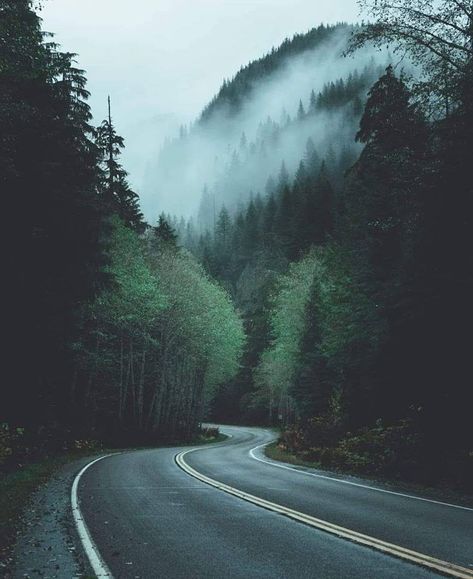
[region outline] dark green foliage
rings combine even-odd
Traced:
[[[129,227],[140,233],[144,232],[145,226],[139,204],[139,197],[130,187],[127,181],[127,173],[121,165],[118,160],[124,145],[124,139],[117,133],[112,121],[110,109],[110,96],[109,99],[109,116],[95,131],[95,144],[98,150],[101,173],[99,189],[103,202],[109,213],[116,214]]]
[[[165,214],[161,214],[158,221],[158,225],[153,228],[154,235],[159,241],[169,246],[176,246],[177,238],[178,237],[174,230],[169,223],[164,215]]]
[[[213,416],[223,419],[300,424],[293,434],[297,443],[286,444],[303,457],[333,467],[439,483],[434,467],[438,452],[451,457],[444,476],[459,487],[471,476],[471,451],[472,429],[468,414],[471,405],[467,345],[473,314],[472,204],[473,194],[469,172],[472,144],[471,72],[465,75],[456,109],[444,120],[428,120],[404,78],[389,67],[369,92],[356,139],[365,146],[357,160],[348,149],[327,148],[325,160],[319,157],[312,140],[294,176],[289,176],[284,163],[278,179],[269,181],[261,208],[253,200],[234,216],[230,266],[210,271],[226,281],[243,313],[249,338],[244,368],[218,399]],[[308,114],[316,114],[317,108],[343,103],[346,85],[337,82],[311,103]],[[313,285],[308,300],[301,276],[314,263]],[[218,254],[218,246],[209,234],[207,242],[210,253]],[[305,324],[300,327],[300,311],[305,306]],[[255,279],[268,279],[268,283],[255,284]]]
[[[104,283],[103,219],[105,212],[97,197],[98,172],[96,150],[91,140],[90,113],[85,101],[86,95],[84,74],[73,66],[73,55],[60,53],[54,44],[44,42],[38,18],[27,1],[5,2],[0,2],[0,172],[4,219],[5,251],[9,243],[15,247],[5,253],[8,313],[4,326],[8,346],[7,399],[0,404],[3,415],[14,425],[35,424],[39,426],[57,419],[60,414],[66,421],[65,401],[71,357],[69,346],[76,332],[82,303],[93,298]]]
[[[4,216],[7,315],[4,319],[7,367],[0,405],[0,466],[13,452],[18,460],[38,451],[57,452],[76,440],[95,438],[125,445],[161,437],[189,439],[196,433],[205,408],[219,384],[235,375],[244,339],[242,324],[224,290],[210,279],[190,255],[178,248],[173,218],[161,215],[157,227],[146,232],[136,193],[131,190],[118,157],[124,145],[109,116],[96,130],[91,127],[84,73],[73,66],[74,55],[60,52],[54,43],[46,43],[31,2],[0,0],[0,174]],[[186,223],[175,224],[183,234]]]

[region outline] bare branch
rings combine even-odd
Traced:
[[[387,9],[397,10],[407,12],[415,15],[421,18],[424,18],[433,22],[452,28],[463,35],[468,35],[468,30],[461,27],[453,22],[444,19],[439,16],[434,14],[430,14],[416,9],[409,6],[398,5],[392,4],[384,4]]]
[[[405,24],[406,29],[410,29],[422,34],[428,35],[437,40],[441,43],[446,45],[452,48],[468,54],[473,54],[472,50],[468,48],[453,42],[445,39],[437,35],[430,31],[417,28],[412,25]]]
[[[451,0],[470,20],[471,21],[473,17],[473,10],[470,11],[470,12],[466,9],[464,4],[458,0]]]

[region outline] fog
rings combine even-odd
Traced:
[[[323,22],[355,21],[359,15],[356,0],[319,1],[315,0],[138,0],[45,0],[42,14],[45,29],[53,32],[64,50],[78,53],[78,65],[86,70],[92,95],[90,101],[95,122],[99,122],[106,116],[107,94],[112,95],[113,117],[119,131],[127,141],[123,161],[130,174],[130,182],[141,195],[148,219],[152,218],[158,208],[152,188],[142,188],[146,166],[155,159],[166,137],[175,135],[180,125],[192,122],[218,90],[224,78],[231,78],[242,65],[261,56],[295,33],[303,32]],[[160,198],[167,203],[168,195],[161,191]],[[161,207],[171,211],[172,205]]]
[[[338,157],[348,152],[348,157],[359,149],[354,140],[358,121],[351,104],[328,111],[321,111],[296,121],[300,100],[308,111],[311,92],[319,93],[327,83],[348,78],[351,73],[369,70],[368,76],[372,82],[382,66],[387,65],[387,55],[374,53],[369,50],[358,52],[355,57],[343,57],[349,35],[348,29],[342,29],[327,42],[315,49],[289,59],[275,74],[253,85],[251,95],[237,116],[229,116],[225,109],[213,116],[209,122],[193,126],[188,133],[165,144],[157,158],[149,161],[143,187],[142,203],[147,217],[153,221],[161,211],[189,217],[197,214],[204,186],[217,210],[224,203],[232,212],[252,194],[265,193],[265,186],[270,176],[277,178],[283,160],[290,175],[294,174],[304,154],[308,138],[312,140],[321,159],[331,156]],[[359,97],[366,98],[367,86]]]

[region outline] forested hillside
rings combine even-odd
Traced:
[[[271,52],[260,59],[252,62],[240,69],[233,79],[224,81],[219,92],[204,110],[198,122],[202,125],[210,123],[223,113],[232,116],[238,113],[246,102],[250,101],[257,83],[275,75],[286,67],[289,59],[303,55],[308,56],[310,52],[319,48],[332,49],[334,39],[345,38],[347,34],[353,31],[354,27],[343,24],[332,26],[326,26],[322,24],[305,34],[297,34],[291,39],[286,39],[278,48],[273,48]]]
[[[75,67],[76,55],[65,53],[41,27],[37,4],[28,0],[0,0],[0,174],[4,216],[7,312],[4,322],[7,370],[4,376],[0,409],[0,462],[22,460],[39,451],[64,449],[82,440],[113,444],[131,444],[137,441],[188,440],[196,436],[208,399],[221,382],[232,377],[237,370],[244,337],[241,321],[225,291],[207,275],[192,255],[176,246],[175,238],[166,221],[151,229],[143,220],[137,195],[131,188],[119,157],[124,145],[110,114],[98,127],[92,126],[85,72]]]
[[[200,234],[213,225],[214,216],[224,204],[232,214],[249,199],[251,191],[263,193],[269,176],[277,177],[282,161],[290,172],[295,172],[304,152],[309,138],[313,141],[320,155],[348,166],[359,153],[360,149],[353,140],[367,90],[388,63],[388,53],[364,50],[349,58],[342,57],[353,28],[347,25],[318,27],[303,35],[296,36],[258,61],[249,64],[223,85],[220,91],[194,124],[182,127],[178,137],[166,141],[158,157],[151,160],[144,184],[144,195],[155,200],[155,204],[147,201],[148,211],[160,212],[163,206],[172,213],[186,217],[199,213],[199,222],[195,224]]]
[[[244,136],[228,170],[204,195],[197,220],[174,222],[182,243],[200,259],[208,272],[227,288],[244,317],[248,340],[242,370],[217,396],[211,416],[220,421],[285,425],[282,447],[325,465],[432,482],[442,477],[459,484],[472,480],[471,381],[469,375],[469,329],[472,319],[472,191],[468,168],[471,148],[471,18],[462,3],[449,3],[448,18],[441,18],[434,8],[412,13],[407,4],[399,9],[383,6],[392,20],[374,6],[372,13],[381,23],[356,31],[351,41],[352,51],[369,41],[381,44],[388,39],[394,51],[408,49],[416,76],[390,65],[381,71],[373,64],[346,79],[327,85],[282,125],[268,119],[253,143]],[[237,103],[244,101],[249,88],[245,80],[265,69],[264,60],[249,66],[223,88],[202,116],[201,124],[227,103],[227,94]],[[278,140],[297,133],[307,144],[294,169],[294,160],[282,160]],[[263,190],[254,167],[261,168],[261,154],[281,164],[279,173],[270,175]],[[335,110],[344,130],[320,132],[319,118]],[[419,24],[414,41],[409,33],[412,18]],[[436,35],[420,31],[433,21]],[[444,70],[449,70],[449,84],[445,84]],[[276,51],[267,60],[270,70]],[[260,137],[265,131],[278,137]],[[443,470],[436,469],[441,456]]]

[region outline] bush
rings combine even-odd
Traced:
[[[353,435],[344,437],[337,446],[333,459],[336,465],[365,473],[374,474],[380,473],[395,477],[402,476],[409,479],[418,478],[418,472],[421,461],[423,442],[420,435],[416,433],[409,420],[404,420],[396,425],[385,427],[379,422],[374,428],[367,428]]]
[[[218,427],[202,427],[200,431],[200,437],[205,439],[206,440],[216,440],[220,436],[220,432]]]
[[[304,426],[303,431],[304,442],[306,447],[333,447],[339,442],[343,434],[341,423],[330,415],[322,415],[308,420]]]
[[[328,415],[321,416],[312,418],[302,425],[287,430],[282,433],[278,442],[278,446],[283,450],[295,453],[304,460],[311,461],[321,461],[321,455],[326,448],[335,446],[341,438],[343,432],[340,423]]]
[[[319,463],[323,467],[349,470],[364,474],[383,474],[396,477],[401,476],[408,479],[418,479],[422,469],[424,446],[423,440],[413,427],[410,421],[404,420],[395,425],[385,426],[379,420],[374,427],[363,429],[353,434],[344,432],[340,423],[326,415],[313,418],[306,422],[303,427],[286,431],[282,435],[279,442],[279,447],[295,454],[304,461]]]
[[[349,471],[364,475],[381,476],[424,484],[445,486],[470,492],[473,484],[473,450],[444,450],[439,448],[438,441],[429,440],[418,432],[412,419],[405,419],[389,426],[385,425],[379,420],[374,426],[365,428],[352,433],[343,431],[340,423],[326,415],[308,420],[304,425],[283,432],[278,443],[279,449],[295,455],[302,461],[316,463],[324,468]],[[439,469],[440,456],[443,465]]]

